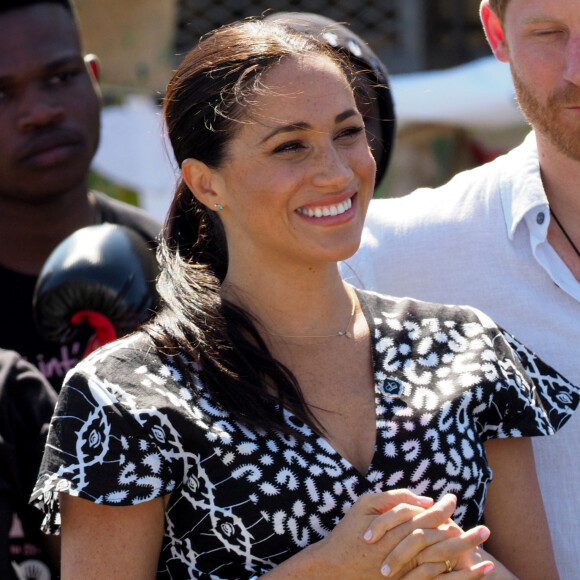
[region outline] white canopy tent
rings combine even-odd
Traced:
[[[393,76],[391,81],[398,122],[400,126],[411,123],[424,123],[429,122],[461,126],[476,130],[501,129],[522,124],[524,120],[515,100],[512,78],[508,64],[501,63],[492,55],[450,69],[420,72]]]

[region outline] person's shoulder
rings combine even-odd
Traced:
[[[481,166],[459,173],[448,182],[438,187],[420,187],[405,195],[399,197],[376,199],[371,201],[367,217],[367,222],[389,222],[398,227],[409,222],[418,223],[457,219],[458,213],[463,208],[471,208],[483,202],[482,190],[489,176],[489,167]]]
[[[160,354],[156,348],[148,334],[143,331],[137,331],[101,346],[79,362],[73,370],[77,372],[84,372],[88,371],[92,372],[96,369],[101,369],[109,367],[120,369],[129,366],[137,368],[144,365],[154,363],[160,360]]]
[[[421,187],[402,197],[375,199],[371,201],[365,220],[365,229],[363,233],[362,246],[379,245],[385,250],[384,244],[391,240],[400,239],[401,243],[417,244],[425,250],[425,243],[427,239],[449,241],[453,239],[452,230],[456,230],[456,234],[474,235],[485,230],[482,224],[491,222],[500,223],[497,218],[503,214],[503,189],[513,187],[506,175],[509,167],[514,165],[509,163],[511,152],[484,165],[463,171],[441,186],[434,188]]]
[[[49,383],[39,370],[16,351],[9,349],[0,348],[0,387],[8,381],[26,380],[30,378],[37,380],[38,382],[49,386]]]
[[[97,349],[79,362],[67,375],[64,381],[65,385],[95,381],[102,385],[123,385],[124,389],[130,390],[139,396],[144,384],[155,384],[161,388],[173,391],[178,390],[191,378],[195,380],[193,376],[196,372],[192,363],[182,360],[177,361],[175,357],[180,355],[169,356],[161,352],[150,336],[144,330],[140,330],[109,343]],[[187,367],[191,373],[191,377],[184,377],[182,369]]]
[[[161,230],[162,224],[156,219],[143,209],[121,201],[114,199],[107,195],[100,192],[93,192],[101,215],[102,222],[106,222],[118,224],[126,226],[138,232],[142,237],[148,241],[152,241],[157,238]]]
[[[502,188],[511,187],[512,181],[530,164],[537,163],[537,152],[534,133],[529,133],[521,144],[486,163],[457,173],[448,182],[436,187],[420,187],[403,196],[397,197],[373,199],[369,207],[366,223],[372,226],[389,224],[396,228],[403,229],[408,225],[443,223],[468,220],[484,211],[491,205],[501,203]]]
[[[8,349],[0,348],[0,373],[4,374],[10,372],[23,364],[27,364],[25,360],[16,351]]]
[[[27,404],[38,404],[46,402],[53,406],[56,401],[56,393],[48,381],[36,367],[17,352],[12,350],[0,348],[0,408],[8,404],[11,408],[23,401]]]
[[[436,320],[443,323],[449,327],[466,324],[476,324],[486,329],[497,329],[495,322],[487,315],[478,309],[468,305],[440,303],[422,300],[408,296],[392,296],[369,290],[356,289],[361,302],[370,314],[392,320],[406,321],[408,325],[419,321],[427,325]]]

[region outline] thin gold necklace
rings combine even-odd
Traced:
[[[275,333],[267,329],[266,330],[270,335],[285,338],[321,338],[344,337],[352,340],[353,335],[350,330],[356,311],[356,302],[355,293],[353,289],[349,286],[349,293],[352,304],[351,312],[346,326],[344,330],[340,330],[333,334],[329,335],[287,335]]]
[[[550,208],[550,212],[553,217],[555,221],[566,238],[578,256],[579,258],[580,256],[580,252],[561,223],[552,209],[553,208]]]

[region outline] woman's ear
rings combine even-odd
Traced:
[[[198,201],[214,211],[217,208],[221,209],[220,198],[219,194],[214,190],[214,176],[210,168],[204,163],[196,159],[188,158],[183,161],[181,168],[183,179],[191,191]]]
[[[509,62],[509,53],[504,33],[503,26],[497,14],[491,8],[489,4],[489,0],[482,0],[480,7],[480,16],[488,42],[496,58],[501,62]]]

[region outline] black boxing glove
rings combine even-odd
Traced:
[[[158,268],[154,252],[140,235],[133,230],[117,224],[105,223],[79,229],[61,242],[53,251],[43,266],[36,285],[33,300],[34,317],[39,333],[44,340],[60,343],[69,343],[77,337],[86,323],[92,328],[94,336],[87,347],[85,355],[99,346],[135,330],[139,324],[147,320],[155,309],[157,302],[155,280],[158,274]]]

